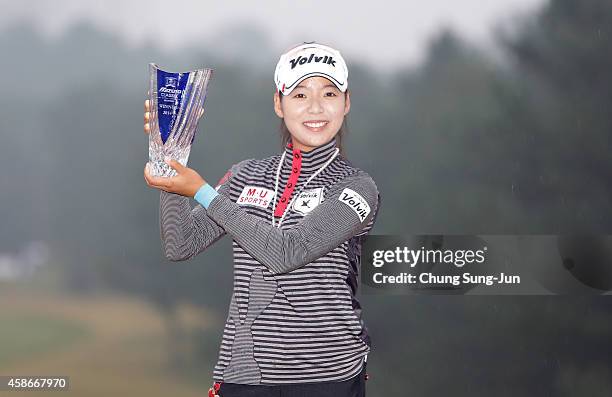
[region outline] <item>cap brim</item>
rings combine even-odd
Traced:
[[[321,72],[312,72],[306,74],[302,76],[290,85],[285,85],[285,92],[281,91],[283,95],[287,95],[301,82],[306,79],[310,77],[318,76],[326,78],[332,82],[341,92],[345,92],[347,87],[346,82],[340,82],[332,76],[328,74]]]

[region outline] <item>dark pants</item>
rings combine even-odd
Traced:
[[[362,370],[359,374],[351,379],[339,382],[327,382],[303,384],[296,384],[272,386],[260,385],[247,385],[228,383],[223,382],[217,392],[220,397],[365,397],[366,375],[366,363],[364,363]]]

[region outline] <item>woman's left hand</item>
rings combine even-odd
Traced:
[[[166,160],[167,164],[176,171],[178,175],[171,177],[157,177],[149,175],[148,162],[145,167],[144,176],[148,186],[170,192],[189,197],[194,197],[196,193],[206,182],[196,171],[184,166],[174,159]]]

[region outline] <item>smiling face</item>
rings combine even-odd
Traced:
[[[292,137],[293,147],[307,152],[332,140],[342,125],[345,115],[350,111],[350,97],[348,91],[344,94],[329,80],[323,77],[315,76],[304,80],[286,96],[280,97],[278,90],[274,95],[274,108],[277,115],[283,119]]]

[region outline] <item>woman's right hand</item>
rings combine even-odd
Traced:
[[[144,102],[144,133],[149,135],[150,131],[150,102],[147,98]]]

